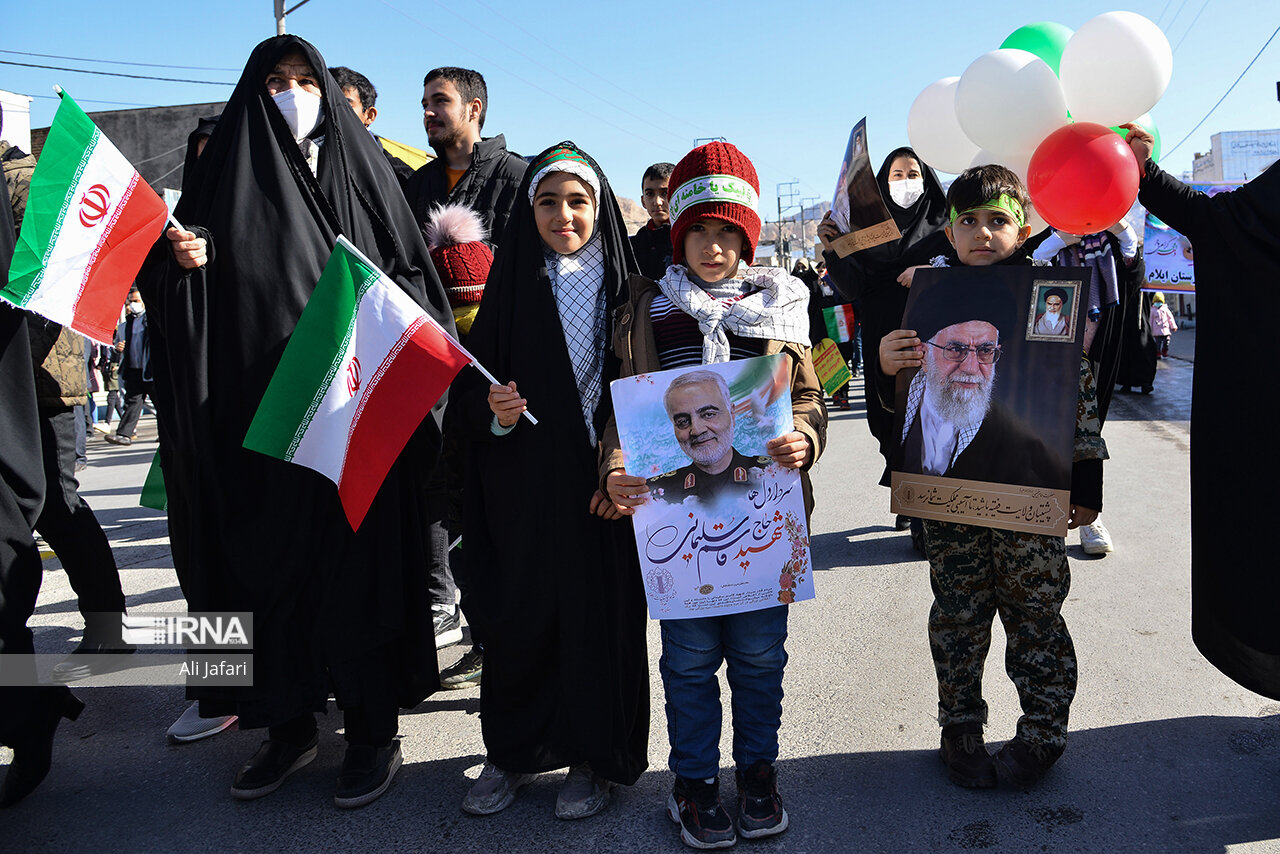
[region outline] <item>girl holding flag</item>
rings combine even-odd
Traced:
[[[627,303],[628,281],[637,270],[621,214],[606,177],[592,158],[569,141],[539,153],[527,172],[498,250],[468,342],[476,359],[510,382],[505,385],[455,383],[454,413],[470,434],[463,541],[474,576],[471,620],[485,641],[485,670],[481,691],[481,717],[488,762],[462,803],[465,811],[482,816],[503,810],[538,772],[570,768],[557,799],[556,814],[565,819],[586,818],[607,806],[613,784],[631,785],[645,769],[649,715],[644,594],[631,531],[596,483],[601,438],[612,411],[609,383],[620,375],[612,347],[614,309]],[[527,403],[542,421],[522,419]]]

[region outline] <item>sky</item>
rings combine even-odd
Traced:
[[[909,5],[829,2],[587,2],[557,8],[513,0],[347,0],[310,0],[287,18],[287,29],[315,43],[330,65],[346,65],[368,76],[378,89],[376,133],[425,149],[421,116],[422,77],[433,66],[474,67],[486,77],[490,98],[484,135],[504,134],[509,148],[527,156],[568,138],[598,159],[618,194],[638,199],[642,172],[653,161],[676,161],[700,140],[723,136],[752,158],[760,176],[762,218],[775,220],[779,195],[784,203],[830,201],[851,126],[866,115],[872,165],[907,140],[906,117],[916,94],[936,79],[957,74],[1023,24],[1052,20],[1074,29],[1099,13],[1126,8],[1160,24],[1174,49],[1173,81],[1151,114],[1163,137],[1165,169],[1179,176],[1217,131],[1280,128],[1280,36],[1272,42],[1214,114],[1180,148],[1170,151],[1209,112],[1280,24],[1280,4],[1243,0],[1134,0],[1128,6],[1091,2],[962,4],[924,0]],[[272,0],[225,0],[203,5],[131,0],[112,2],[10,3],[0,41],[0,60],[225,83],[220,85],[152,81],[0,64],[0,88],[32,95],[32,127],[48,126],[57,107],[51,87],[59,83],[89,111],[224,100],[254,45],[276,33]],[[76,58],[20,56],[16,51]]]

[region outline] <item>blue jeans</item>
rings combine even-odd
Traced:
[[[662,653],[659,664],[664,685],[670,746],[669,767],[681,777],[704,780],[718,775],[720,766],[719,744],[722,726],[722,710],[717,673],[722,662],[726,662],[731,698],[734,762],[742,769],[759,760],[776,762],[783,693],[782,680],[786,660],[787,606],[778,606],[750,612],[714,617],[661,621]]]

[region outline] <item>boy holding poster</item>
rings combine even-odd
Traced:
[[[929,639],[939,684],[939,721],[942,726],[941,756],[952,782],[965,787],[988,788],[997,785],[997,771],[1016,786],[1027,787],[1037,782],[1060,757],[1065,747],[1069,707],[1077,684],[1077,666],[1073,645],[1060,611],[1068,593],[1070,578],[1064,537],[925,520],[925,544],[935,599],[929,615]],[[1029,200],[1023,184],[1008,168],[992,165],[969,169],[953,182],[947,197],[950,224],[945,229],[962,265],[976,266],[1030,262],[1019,252],[1030,231],[1024,212]],[[1087,359],[1082,359],[1071,484],[1070,529],[1094,521],[1102,507],[1102,460],[1107,457],[1097,417],[1096,392]],[[880,363],[885,377],[955,352],[963,354],[950,383],[966,383],[951,395],[970,398],[1000,349],[997,342],[978,340],[921,341],[914,330],[898,329],[880,342]],[[999,612],[1007,637],[1006,668],[1018,692],[1023,714],[1018,721],[1017,734],[992,757],[986,750],[982,735],[988,708],[981,695],[983,666],[990,643],[991,622]],[[893,400],[892,392],[881,389],[882,399]],[[934,444],[944,440],[931,434]]]
[[[733,145],[715,142],[694,149],[681,160],[670,177],[673,264],[658,283],[633,279],[632,297],[615,330],[614,350],[622,362],[620,376],[782,353],[788,362],[794,430],[766,443],[767,453],[778,465],[808,471],[823,450],[827,421],[823,396],[809,353],[808,291],[804,284],[780,268],[739,268],[739,261],[753,258],[762,223],[757,208],[759,184],[753,164]],[[728,615],[662,621],[662,672],[671,749],[669,763],[677,776],[667,809],[687,845],[697,848],[729,847],[738,837],[763,837],[783,832],[789,822],[777,791],[776,775],[788,606],[782,605]],[[630,515],[651,496],[645,477],[625,473],[615,420],[611,421],[604,436],[601,481],[620,512]],[[731,689],[739,816],[737,828],[720,801],[718,780],[721,709],[717,671],[724,661]],[[805,477],[806,510],[812,507],[811,490]]]

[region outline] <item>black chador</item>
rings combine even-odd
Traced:
[[[606,521],[587,511],[598,482],[599,449],[589,429],[547,264],[557,263],[537,231],[528,192],[539,163],[561,147],[591,166],[599,182],[598,215],[591,241],[598,241],[602,266],[592,284],[603,290],[603,316],[591,356],[603,361],[599,401],[590,415],[596,436],[601,435],[611,413],[609,382],[618,378],[619,364],[611,348],[614,308],[626,305],[628,276],[637,270],[616,200],[602,172],[590,158],[564,143],[539,155],[523,181],[468,341],[474,355],[504,382],[514,380],[539,424],[521,419],[507,435],[493,435],[487,383],[468,370],[455,382],[454,415],[465,419],[471,442],[464,540],[474,574],[474,609],[469,615],[486,641],[480,716],[489,760],[506,772],[539,772],[589,762],[594,772],[617,783],[632,784],[645,769],[649,714],[644,595],[631,527],[625,520]]]
[[[160,240],[140,278],[152,326],[156,401],[175,567],[190,609],[252,611],[254,622],[254,686],[192,690],[206,714],[238,713],[243,727],[277,725],[323,709],[331,690],[342,708],[371,710],[394,733],[394,709],[413,706],[437,686],[436,658],[422,568],[428,563],[420,507],[423,481],[439,451],[441,405],[425,420],[390,471],[358,533],[350,531],[333,483],[311,470],[242,449],[245,433],[338,235],[342,233],[449,331],[453,321],[420,232],[378,144],[357,121],[315,47],[293,36],[280,36],[257,45],[199,160],[190,161],[176,218],[209,241],[207,264],[191,272],[178,268],[167,240]],[[323,118],[301,144],[318,157],[309,161],[263,83],[278,61],[293,50],[305,57],[323,94]]]

